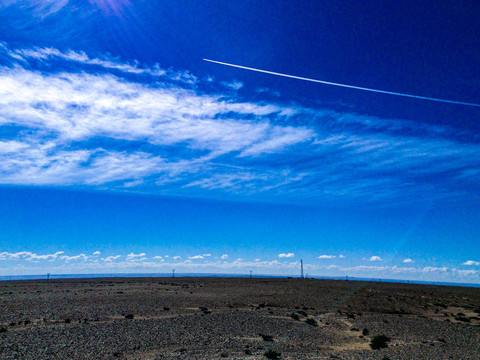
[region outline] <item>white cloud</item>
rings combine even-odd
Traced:
[[[145,260],[146,253],[141,253],[137,254],[131,253],[126,256],[126,261],[141,261]]]
[[[5,252],[0,253],[0,260],[17,260],[24,259],[28,261],[51,260],[55,260],[61,255],[65,253],[62,251],[51,254],[38,255],[34,253],[26,251],[22,251],[22,252],[13,253]]]
[[[321,255],[317,257],[320,259],[331,259],[337,257],[334,255]]]
[[[268,88],[257,88],[256,91],[258,93],[267,93],[276,97],[280,97],[281,95],[281,93],[279,91],[270,89]]]
[[[403,260],[403,263],[412,263],[415,261],[411,260],[413,259],[407,258]]]
[[[170,272],[172,268],[177,268],[177,273],[186,272],[211,272],[215,273],[224,272],[245,274],[249,270],[253,270],[257,273],[270,273],[289,274],[296,273],[299,268],[299,262],[276,261],[261,261],[257,262],[245,261],[241,259],[237,259],[229,262],[222,260],[196,263],[191,260],[187,260],[183,262],[167,263],[168,262],[149,261],[137,262],[129,261],[107,262],[96,263],[94,262],[73,262],[62,265],[54,266],[48,270],[52,272],[64,273],[67,271],[75,273],[122,272]],[[46,270],[45,266],[40,268],[35,268],[40,274],[44,274]],[[315,268],[310,265],[305,265],[305,269],[310,271]],[[34,273],[30,269],[27,274]]]
[[[220,96],[199,95],[195,91],[178,87],[150,87],[135,83],[129,83],[111,75],[99,75],[66,73],[45,75],[27,70],[13,69],[0,69],[0,123],[10,123],[57,132],[63,139],[78,140],[99,135],[128,140],[146,139],[154,145],[169,145],[185,142],[193,149],[209,149],[216,154],[243,150],[254,156],[266,151],[278,151],[286,146],[305,141],[312,137],[312,130],[300,127],[290,127],[274,126],[267,121],[259,122],[214,118],[222,114],[235,113],[242,117],[247,115],[264,116],[285,111],[283,108],[272,105],[260,105],[248,103],[239,103],[222,101]],[[22,97],[15,96],[22,92]],[[45,106],[39,107],[39,102]]]
[[[209,257],[212,255],[209,253],[205,254],[202,254],[203,257]]]
[[[379,256],[371,256],[369,260],[370,261],[380,261],[383,259]]]
[[[278,152],[279,149],[283,149],[289,146],[301,143],[311,139],[314,134],[308,129],[299,129],[295,127],[278,127],[273,129],[272,137],[270,139],[262,141],[247,148],[240,155],[241,157],[250,156],[258,156],[262,154]],[[297,132],[292,130],[297,129]]]
[[[291,258],[295,256],[294,253],[282,253],[278,255],[278,257],[283,258]]]
[[[162,256],[154,256],[153,259],[162,259]]]
[[[428,273],[432,273],[437,272],[444,273],[450,270],[449,269],[448,267],[437,267],[427,266],[422,269],[423,272]]]
[[[54,58],[72,62],[76,62],[85,65],[89,65],[98,66],[108,70],[115,70],[130,74],[144,74],[159,77],[163,77],[171,81],[177,81],[189,84],[195,84],[198,79],[187,71],[174,71],[170,69],[163,69],[157,64],[152,67],[143,67],[139,66],[138,62],[131,64],[126,63],[114,58],[91,58],[84,52],[80,52],[72,51],[62,52],[54,48],[34,48],[32,49],[19,49],[7,51],[10,56],[18,60],[28,61],[29,59],[44,60],[48,60]],[[236,82],[232,82],[230,87],[235,87]]]
[[[0,8],[12,5],[20,6],[32,11],[33,15],[42,19],[46,18],[51,15],[55,14],[68,4],[69,0],[37,0],[28,4],[28,8],[22,0],[3,0],[0,4]],[[2,45],[0,42],[0,47]]]
[[[194,256],[188,257],[188,259],[202,259],[205,257],[201,255],[196,255]]]
[[[263,153],[280,152],[289,146],[309,141],[315,132],[305,127],[279,126],[271,123],[270,117],[296,113],[296,109],[270,104],[259,104],[225,100],[223,94],[206,95],[195,90],[165,83],[153,86],[132,82],[110,74],[36,72],[22,68],[21,63],[12,68],[0,68],[0,126],[10,124],[27,127],[44,134],[53,135],[48,142],[33,135],[20,140],[0,141],[0,184],[61,185],[84,184],[92,186],[124,180],[124,187],[142,186],[150,175],[157,177],[157,184],[179,181],[181,173],[193,173],[204,179],[191,181],[189,186],[201,186],[209,178],[202,174],[212,173],[204,170],[218,167],[211,161],[224,154],[241,152],[243,156],[258,156]],[[72,141],[80,142],[98,136],[129,141],[146,141],[155,146],[182,146],[191,151],[202,151],[202,156],[168,159],[139,151],[128,153],[100,148],[71,150],[68,145]],[[123,64],[118,61],[93,59],[82,53],[48,49],[17,49],[9,53],[26,61],[33,58],[48,62],[52,57],[85,65],[96,65],[129,73],[163,74],[167,70],[142,68],[135,64]],[[285,181],[280,172],[273,176],[249,170],[250,181],[269,177],[279,183]],[[182,75],[170,74],[165,78],[169,81]],[[253,116],[255,121],[248,120]]]
[[[103,261],[107,262],[111,262],[121,257],[121,255],[116,255],[114,256],[109,256],[105,258],[102,258]]]
[[[94,256],[98,256],[102,253],[99,251],[95,251],[95,253],[94,251],[92,255]]]
[[[473,266],[480,266],[480,262],[471,260],[467,260],[469,261],[464,261],[466,262],[462,263],[462,265]]]
[[[437,267],[429,266],[421,268],[392,266],[360,266],[342,267],[335,265],[331,265],[325,268],[327,269],[336,271],[336,273],[343,273],[354,274],[358,276],[364,277],[400,279],[412,279],[436,281],[463,281],[467,280],[477,282],[480,280],[480,271],[476,270],[459,270],[455,268],[443,267]]]
[[[341,254],[340,253],[339,258],[345,258],[345,256]]]
[[[228,258],[228,254],[224,254],[221,256],[221,260],[222,259],[224,260]]]
[[[182,257],[178,256],[173,256],[173,259],[176,260],[180,259]]]
[[[20,263],[14,266],[16,272],[25,274],[68,273],[131,272],[170,272],[172,268],[177,268],[177,273],[186,272],[206,272],[219,273],[223,272],[244,274],[251,270],[258,274],[268,274],[291,275],[298,274],[300,266],[299,261],[262,261],[258,258],[253,261],[245,261],[239,258],[232,261],[227,261],[220,259],[213,261],[205,261],[197,263],[190,260],[182,262],[149,261],[144,258],[140,261],[113,261],[121,258],[121,255],[111,256],[104,258],[99,262],[93,258],[84,259],[78,255],[71,256],[84,261],[51,261],[37,265],[37,261],[25,261],[31,252],[26,251],[17,253],[0,253],[0,259],[6,260],[11,257]],[[316,265],[306,263],[303,268],[311,275],[320,274],[326,276],[350,276],[390,279],[411,279],[437,281],[454,281],[480,283],[480,270],[464,270],[453,268],[428,266],[419,268],[413,267],[389,266],[364,266],[366,265],[344,267],[336,265]],[[8,264],[7,268],[0,267],[0,273],[10,274],[12,266]],[[57,254],[57,260],[61,260],[62,253]],[[51,256],[56,254],[46,254]]]
[[[18,141],[13,140],[9,141],[0,141],[0,154],[9,154],[18,152],[28,147],[28,145]]]
[[[84,260],[84,261],[89,259],[90,258],[86,255],[82,253],[82,254],[77,255],[73,256],[70,256],[64,255],[59,258],[66,261],[73,261]]]
[[[221,190],[235,195],[284,196],[290,200],[305,199],[324,200],[352,198],[375,202],[398,198],[415,202],[419,194],[432,198],[465,196],[468,191],[460,191],[454,185],[459,179],[469,185],[462,189],[474,189],[480,170],[479,143],[460,141],[464,133],[447,127],[424,125],[418,122],[386,119],[271,102],[248,102],[222,89],[213,94],[198,90],[204,82],[186,71],[177,71],[104,57],[94,58],[83,52],[65,51],[49,48],[11,49],[2,43],[0,53],[10,64],[0,68],[0,126],[14,125],[29,130],[14,138],[0,139],[0,184],[73,186],[77,185],[134,191],[138,188],[153,193],[206,196]],[[443,192],[435,191],[430,178],[439,173],[444,174]],[[285,158],[280,167],[277,158],[281,154],[294,154]],[[87,143],[93,138],[101,140],[96,148]],[[133,145],[117,147],[116,140]],[[359,169],[354,179],[351,175],[350,168]],[[214,81],[209,81],[209,89],[219,85]],[[50,71],[52,62],[58,71]],[[327,158],[331,161],[312,160]],[[299,164],[309,163],[308,168]]]
[[[221,82],[222,85],[226,87],[236,91],[240,89],[244,86],[244,83],[240,81],[236,80],[235,80],[231,82]]]

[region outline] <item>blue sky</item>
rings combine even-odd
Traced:
[[[223,66],[201,60],[207,58],[281,73],[382,90],[479,104],[480,48],[477,22],[480,6],[466,3],[428,2],[385,5],[380,2],[278,2],[274,3],[208,1],[203,3],[120,0],[44,0],[32,2],[9,0],[0,4],[0,212],[0,274],[131,272],[163,272],[175,267],[178,272],[210,272],[282,274],[297,274],[301,258],[312,275],[357,276],[480,283],[480,142],[479,107],[428,101],[329,86]]]

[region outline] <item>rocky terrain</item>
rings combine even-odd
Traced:
[[[46,281],[0,281],[0,359],[272,359],[480,359],[480,289],[476,288],[329,280],[213,278],[106,278],[102,279],[61,279]]]

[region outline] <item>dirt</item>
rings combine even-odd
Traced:
[[[106,278],[102,279],[59,279],[48,281],[0,281],[0,346],[0,359],[266,359],[265,354],[269,349],[281,354],[280,359],[480,359],[480,288],[369,282],[297,279],[218,278]],[[374,350],[370,347],[371,339],[381,335],[390,338],[385,348]]]

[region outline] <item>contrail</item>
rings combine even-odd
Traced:
[[[290,78],[307,81],[329,85],[372,92],[418,99],[419,99],[439,102],[469,106],[480,107],[480,104],[459,101],[443,99],[422,96],[389,91],[369,88],[337,83],[303,77],[291,75],[275,72],[254,68],[238,65],[217,61],[203,58],[205,59],[202,60],[206,61],[219,64],[237,68],[253,71],[274,75]]]

